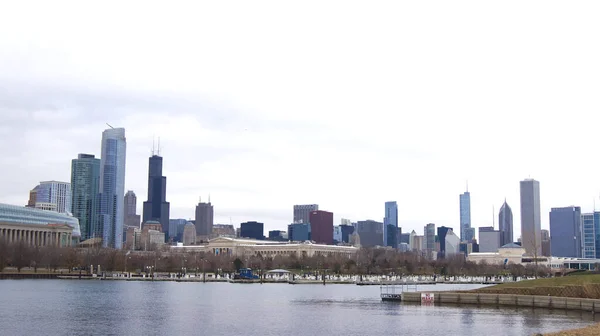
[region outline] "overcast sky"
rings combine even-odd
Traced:
[[[491,225],[505,197],[515,213],[515,240],[520,234],[519,181],[530,176],[541,182],[542,228],[547,228],[550,207],[580,205],[585,212],[600,206],[600,158],[598,151],[600,120],[600,1],[477,1],[299,1],[227,1],[161,2],[106,1],[95,7],[81,1],[4,1],[0,6],[0,123],[1,149],[0,202],[25,205],[29,190],[42,180],[70,180],[70,163],[80,153],[100,154],[101,133],[108,126],[125,127],[128,145],[126,187],[138,194],[138,212],[146,199],[148,161],[154,136],[160,136],[172,218],[192,218],[200,195],[204,202],[210,193],[215,209],[215,223],[264,221],[266,229],[284,228],[292,219],[292,204],[316,203],[335,214],[335,220],[383,219],[385,201],[396,200],[399,206],[399,222],[404,232],[415,229],[420,235],[428,222],[459,228],[459,196],[468,180],[472,201],[472,222],[475,227]]]

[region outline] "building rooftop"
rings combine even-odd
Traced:
[[[65,224],[73,229],[72,237],[80,237],[81,235],[79,223],[78,219],[67,214],[27,207],[0,203],[0,222],[15,224],[32,224],[37,225],[60,224]]]

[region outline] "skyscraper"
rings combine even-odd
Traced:
[[[383,238],[384,246],[389,246],[394,248],[398,248],[398,235],[399,237],[398,228],[398,211],[397,202],[393,201],[385,202],[385,206],[384,229]]]
[[[433,252],[435,249],[435,224],[433,223],[428,223],[424,228],[424,240],[423,244],[427,254],[428,254],[427,257],[431,257],[433,256]]]
[[[137,196],[132,190],[128,190],[124,197],[124,223],[125,227],[136,227],[141,229],[140,224],[140,215],[137,214]]]
[[[496,253],[501,246],[502,232],[496,229],[492,226],[488,227],[479,227],[479,252],[489,252]]]
[[[581,207],[571,206],[570,207],[552,208],[549,214],[550,218],[550,245],[551,255],[557,257],[561,257],[580,258],[582,253],[581,244]]]
[[[581,218],[582,226],[582,258],[596,258],[600,257],[600,212],[596,211],[592,213],[586,213],[582,214]]]
[[[41,209],[55,211],[61,213],[72,213],[72,196],[71,185],[69,182],[49,181],[43,181],[37,186],[36,201],[35,207]]]
[[[95,158],[95,156],[90,154],[79,154],[77,159],[72,159],[71,183],[72,199],[71,203],[74,217],[78,218],[81,231],[81,239],[86,240],[94,237],[93,233],[96,232],[96,224],[98,217],[98,199],[100,172],[100,159]]]
[[[126,146],[125,128],[111,128],[105,130],[102,135],[100,174],[99,187],[100,185],[98,223],[95,234],[96,237],[102,237],[103,241],[103,247],[110,247],[118,249],[122,248],[123,238],[124,204],[123,199],[125,191]]]
[[[438,259],[444,259],[446,254],[446,236],[448,232],[454,230],[451,228],[443,226],[437,228],[437,234],[440,245],[440,250],[438,254]]]
[[[310,212],[309,219],[311,236],[311,240],[312,240],[319,244],[333,244],[333,214],[334,213],[320,210]]]
[[[143,205],[143,222],[153,220],[161,223],[162,230],[167,238],[170,236],[169,231],[169,218],[170,204],[166,200],[166,177],[162,175],[163,161],[163,157],[153,154],[149,159],[148,188],[148,195],[147,200]]]
[[[196,207],[195,214],[195,222],[197,238],[197,241],[208,241],[212,233],[214,221],[213,217],[214,213],[213,205],[209,202],[205,203],[200,202]]]
[[[259,240],[264,240],[264,223],[253,221],[241,223],[240,228],[240,238],[247,238]]]
[[[513,229],[513,216],[512,211],[510,207],[505,200],[499,212],[499,230],[501,234],[501,240],[500,244],[503,246],[514,242]]]
[[[474,231],[469,230],[471,227],[471,222],[470,199],[470,194],[467,190],[463,193],[459,197],[460,215],[460,237],[461,241],[470,241],[474,238],[471,233]]]
[[[293,223],[309,223],[310,212],[317,211],[319,210],[318,204],[307,204],[305,205],[294,205],[293,208]]]
[[[521,223],[521,231],[522,245],[525,249],[527,254],[531,256],[541,256],[541,228],[540,205],[540,195],[539,182],[533,179],[527,179],[520,182]]]
[[[366,220],[364,221],[358,221],[356,225],[356,233],[360,238],[360,245],[363,247],[368,247],[383,246],[383,223],[372,220]]]

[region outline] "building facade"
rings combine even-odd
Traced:
[[[384,241],[383,242],[384,246],[389,246],[394,248],[398,248],[398,235],[399,237],[398,228],[398,207],[396,201],[389,201],[385,203],[384,229],[383,237]]]
[[[356,227],[356,232],[360,238],[360,245],[363,247],[368,247],[383,246],[383,223],[372,220],[366,220],[364,221],[358,221]]]
[[[550,224],[550,245],[551,255],[557,257],[563,257],[580,258],[582,251],[581,236],[582,238],[581,225],[581,208],[576,206],[569,206],[571,207],[552,208],[549,214]]]
[[[71,187],[73,216],[78,219],[81,231],[81,239],[86,240],[95,237],[98,215],[98,201],[100,170],[100,160],[93,155],[89,154],[79,154],[77,158],[72,160],[71,171]]]
[[[236,235],[234,226],[230,224],[217,224],[213,225],[212,233],[212,237],[217,237],[221,236],[234,237]]]
[[[314,211],[318,211],[320,209],[319,208],[318,204],[307,204],[303,205],[294,205],[293,208],[293,223],[309,223],[310,217],[310,213]]]
[[[512,211],[510,207],[505,200],[499,211],[499,230],[501,233],[501,246],[512,243],[514,242],[513,227],[513,216]]]
[[[240,228],[240,238],[246,238],[258,240],[264,240],[264,223],[253,221],[248,221],[250,222],[241,223]]]
[[[539,182],[533,179],[527,179],[520,182],[521,223],[521,233],[522,245],[525,249],[527,254],[531,256],[541,256],[541,232],[540,191]]]
[[[497,252],[499,248],[504,245],[501,245],[502,234],[499,230],[495,230],[493,226],[489,227],[479,227],[479,252],[485,253],[486,252]]]
[[[320,210],[310,212],[309,221],[311,229],[311,240],[318,244],[333,244],[333,214],[334,213]]]
[[[459,237],[455,234],[453,230],[450,227],[450,230],[446,233],[444,241],[445,241],[445,245],[444,258],[449,258],[454,256],[460,254],[460,246],[461,242]]]
[[[214,211],[213,206],[210,202],[206,203],[201,202],[196,206],[195,215],[195,224],[196,228],[197,240],[202,241],[208,241],[212,233],[214,222]]]
[[[67,214],[43,210],[27,207],[4,204],[0,204],[0,239],[4,239],[9,243],[25,242],[28,246],[71,246],[80,241],[81,235],[78,219]]]
[[[591,213],[586,213],[582,214],[581,220],[582,224],[582,258],[597,258],[597,256],[600,252],[598,248],[598,240],[600,220],[600,212],[595,212]]]
[[[119,249],[123,246],[124,204],[123,199],[125,192],[126,147],[125,128],[112,128],[104,131],[102,135],[101,152],[100,178],[99,183],[99,205],[98,224],[94,233],[94,237],[102,237],[102,246]]]
[[[183,244],[186,245],[191,245],[196,244],[196,230],[195,225],[189,222],[184,226],[183,237]]]
[[[61,213],[72,213],[72,194],[71,185],[69,182],[51,181],[42,181],[37,188],[36,199],[36,208],[42,208],[40,209],[55,211]]]
[[[168,237],[172,236],[169,232],[169,226],[170,204],[166,200],[166,184],[167,180],[165,176],[163,176],[163,158],[158,155],[152,155],[149,159],[148,182],[148,191],[147,200],[143,205],[143,221],[145,222],[150,220],[159,221],[162,226],[162,232]]]
[[[428,223],[424,228],[424,249],[425,249],[427,253],[431,253],[435,250],[436,246],[435,241],[435,235],[436,231],[434,223]]]
[[[354,234],[355,228],[353,225],[343,224],[342,224],[338,227],[340,227],[341,235],[341,243],[349,244],[350,242],[350,235]]]
[[[307,223],[294,223],[289,225],[288,226],[288,239],[291,241],[302,242],[311,240],[310,235],[310,225]]]
[[[137,213],[137,196],[132,190],[128,190],[124,197],[124,224],[125,228],[131,227],[135,227],[140,228],[141,226],[141,217]]]
[[[459,197],[460,221],[460,237],[461,241],[471,241],[474,237],[470,236],[473,231],[470,231],[471,225],[471,213],[470,198],[470,194],[467,190],[463,193]]]
[[[442,226],[437,228],[437,235],[440,246],[438,254],[438,259],[444,259],[446,254],[446,235],[447,235],[449,231],[453,231],[453,229],[448,227]]]

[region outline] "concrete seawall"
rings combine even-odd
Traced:
[[[468,304],[498,306],[509,306],[539,308],[571,310],[577,310],[595,313],[600,313],[600,300],[596,299],[575,298],[565,297],[540,296],[526,295],[500,294],[465,293],[446,292],[427,292],[434,294],[434,304]],[[426,292],[402,292],[402,301],[407,302],[421,302],[421,294]]]

